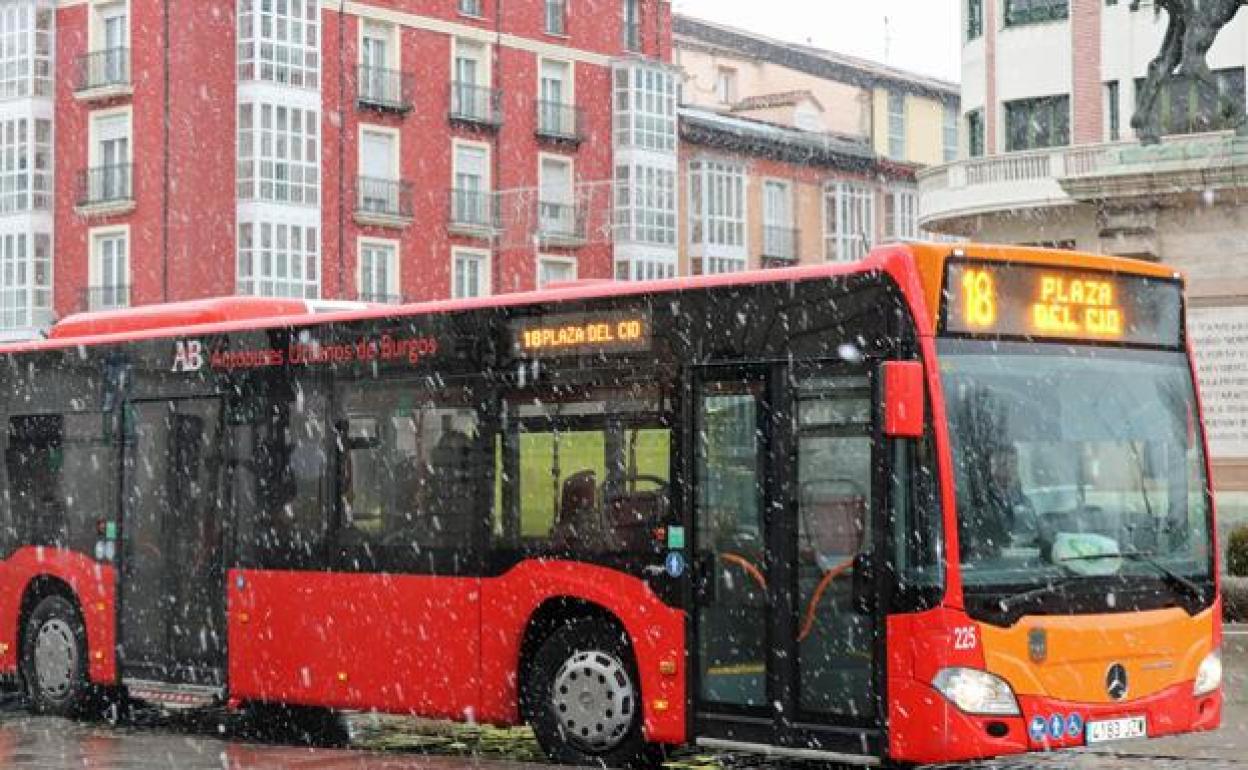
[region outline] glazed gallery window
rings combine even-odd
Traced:
[[[616,67],[614,75],[615,85],[614,103],[616,146],[620,148],[635,148],[667,153],[676,152],[676,87],[673,72],[630,62],[627,66]]]
[[[703,273],[744,271],[747,256],[745,186],[746,175],[743,166],[711,160],[700,160],[689,163],[689,180],[690,242],[692,246],[701,247],[705,260]]]
[[[44,323],[50,320],[52,271],[51,258],[51,236],[46,233],[17,232],[0,235],[0,328],[13,329]]]
[[[304,88],[319,88],[320,50],[318,0],[238,0],[238,63],[240,80],[250,81],[257,80]]]
[[[315,205],[319,202],[320,169],[319,164],[319,115],[316,111],[271,104],[239,104],[238,131],[238,197],[244,200],[263,200],[284,203]]]
[[[318,227],[263,221],[259,222],[241,222],[239,226],[238,293],[248,295],[314,299],[319,298],[319,236]]]
[[[14,118],[0,121],[0,214],[35,210],[49,210],[51,202],[52,163],[51,158],[51,121],[44,119]]]
[[[616,165],[616,192],[615,221],[617,238],[626,242],[673,246],[676,242],[676,187],[674,171],[638,163],[629,165]]]
[[[1067,94],[1005,102],[1006,134],[1006,151],[1017,151],[1069,145],[1070,139],[1070,98]]]
[[[52,59],[52,37],[55,9],[41,6],[30,0],[23,2],[10,2],[0,5],[0,100],[35,95],[51,95]]]
[[[875,225],[875,193],[870,187],[851,183],[838,183],[827,186],[824,197],[825,259],[829,261],[851,261],[863,258],[874,243]]]
[[[885,218],[884,227],[886,240],[899,240],[914,239],[918,237],[918,195],[915,189],[897,189],[888,192],[885,197]]]

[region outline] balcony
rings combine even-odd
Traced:
[[[798,248],[799,230],[793,227],[768,225],[763,227],[763,238],[761,260],[764,267],[775,267],[795,264],[798,259]]]
[[[355,220],[361,224],[395,228],[405,227],[413,221],[413,203],[412,184],[403,181],[364,177],[359,177],[356,182],[356,197]]]
[[[449,119],[453,122],[489,129],[496,129],[502,125],[501,99],[500,90],[459,82],[452,82],[450,90],[450,104]]]
[[[448,230],[454,234],[480,238],[490,238],[499,233],[501,226],[496,194],[489,192],[461,189],[451,189],[449,196],[449,207]]]
[[[126,308],[130,306],[130,285],[103,285],[88,287],[82,290],[80,309],[87,312]]]
[[[133,91],[130,72],[130,51],[126,48],[114,48],[85,54],[78,57],[74,95],[80,101],[103,101],[131,95]]]
[[[126,213],[133,210],[135,206],[133,190],[133,164],[120,164],[89,168],[79,172],[76,202],[76,211],[81,215],[102,216]]]
[[[536,134],[540,139],[573,144],[580,144],[583,140],[583,125],[584,113],[582,109],[576,106],[563,103],[542,100],[537,103],[537,125]]]
[[[360,66],[359,71],[357,104],[362,109],[368,109],[399,114],[406,114],[414,108],[414,79],[411,73],[378,67]]]
[[[574,205],[542,201],[538,203],[538,233],[540,244],[544,247],[566,247],[570,248],[582,246],[587,242],[586,217],[582,209]]]

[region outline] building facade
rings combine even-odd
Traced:
[[[835,53],[773,40],[720,24],[679,16],[674,19],[674,58],[682,73],[680,128],[682,271],[697,274],[860,258],[875,242],[919,238],[916,170],[956,155],[958,95],[955,85]]]
[[[141,0],[0,0],[0,243],[0,335],[19,339],[74,311],[232,294],[396,302],[515,291],[579,277],[672,275],[676,271],[676,88],[667,0],[531,0],[502,9],[500,0],[226,0],[178,4]]]
[[[1243,236],[1248,219],[1248,145],[1232,129],[1245,104],[1245,64],[1248,60],[1248,14],[1239,14],[1217,37],[1207,56],[1217,88],[1178,78],[1164,86],[1157,102],[1161,144],[1141,146],[1130,124],[1140,86],[1166,32],[1169,18],[1146,0],[961,0],[963,33],[962,144],[958,160],[919,172],[921,227],[982,241],[1053,246],[1164,261],[1187,275],[1189,333],[1199,370],[1223,525],[1248,518],[1248,379],[1248,345],[1248,243]]]

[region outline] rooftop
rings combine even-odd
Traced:
[[[673,27],[677,44],[692,42],[715,48],[726,49],[747,57],[767,61],[818,77],[866,88],[889,88],[954,103],[960,101],[960,86],[954,83],[853,56],[773,38],[719,23],[677,14],[674,18]]]

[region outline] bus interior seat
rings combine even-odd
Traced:
[[[617,546],[627,551],[646,550],[653,541],[652,529],[666,521],[670,507],[668,496],[663,489],[636,491],[630,493],[608,492],[604,487],[603,497],[607,525],[611,528],[617,540]]]
[[[601,521],[597,507],[597,474],[592,470],[583,470],[566,477],[562,485],[559,513],[551,532],[551,539],[557,546],[564,547],[576,546],[594,548],[602,538]]]

